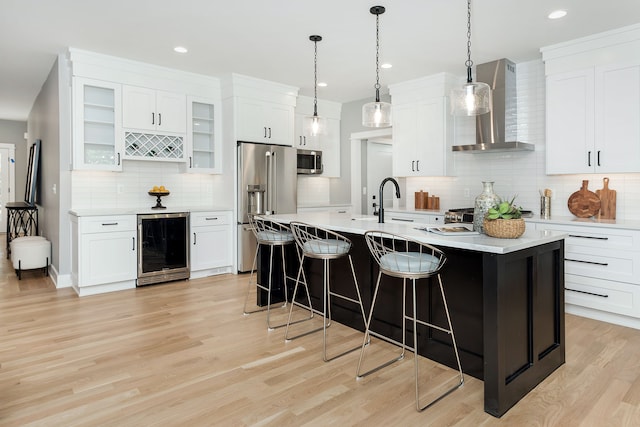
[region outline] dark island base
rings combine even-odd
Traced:
[[[565,361],[564,316],[564,240],[502,255],[442,247],[448,258],[442,276],[464,373],[484,381],[485,411],[493,416],[500,417],[524,396]],[[402,280],[383,275],[376,311],[370,328],[398,341],[402,340]],[[379,269],[371,257],[362,235],[344,234],[353,241],[352,255],[365,309],[368,314]],[[455,362],[450,339],[445,333],[419,325],[419,352],[424,356],[454,368]],[[419,307],[418,316],[436,324],[446,325],[446,318],[435,279],[432,284],[427,279],[418,281],[418,300],[424,302]],[[330,283],[341,292],[355,295],[348,261],[345,257],[331,262]],[[322,261],[307,259],[304,263],[314,307],[320,308],[322,300]],[[362,317],[357,307],[337,299],[332,306],[332,316],[336,321],[363,331]],[[287,268],[289,275],[295,277],[298,266],[293,246],[287,256]],[[281,273],[272,279],[282,298],[282,278]],[[407,342],[412,342],[412,325],[407,321]],[[268,266],[268,250],[260,258],[260,265]],[[266,284],[266,269],[261,269],[260,282]],[[278,249],[273,258],[279,260]],[[410,309],[410,295],[406,305]]]

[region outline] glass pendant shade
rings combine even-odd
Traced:
[[[314,114],[315,115],[306,116],[304,117],[303,132],[305,136],[315,136],[326,135],[327,131],[327,122],[325,118]]]
[[[467,59],[465,63],[467,74],[467,81],[462,87],[453,89],[450,94],[451,114],[457,116],[475,116],[484,114],[490,112],[492,108],[491,88],[488,84],[481,82],[473,82],[472,77],[472,68],[473,62],[471,59],[471,0],[467,0]]]
[[[392,125],[391,104],[386,102],[377,101],[364,104],[362,110],[362,118],[363,116],[362,124],[366,127],[388,127]]]
[[[480,82],[468,82],[461,87],[452,89],[450,98],[451,102],[451,114],[459,116],[474,116],[488,113],[491,109],[491,89],[488,84]]]

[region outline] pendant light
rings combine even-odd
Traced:
[[[480,82],[473,82],[472,77],[472,68],[473,62],[471,59],[471,0],[467,0],[467,60],[465,64],[467,68],[467,82],[460,88],[453,89],[451,92],[451,113],[460,116],[475,116],[487,113],[491,110],[491,90],[488,84]]]
[[[314,44],[314,108],[312,116],[306,116],[304,119],[304,131],[305,135],[312,136],[325,135],[327,127],[325,118],[318,116],[317,111],[317,89],[318,85],[317,78],[317,42],[321,41],[322,37],[318,35],[312,35],[308,37]]]
[[[370,13],[376,15],[376,83],[374,87],[376,91],[375,102],[371,102],[364,105],[362,109],[362,124],[366,127],[387,127],[392,125],[391,120],[391,104],[386,102],[380,102],[380,95],[379,70],[379,16],[385,12],[385,7],[381,6],[375,6],[370,8]]]

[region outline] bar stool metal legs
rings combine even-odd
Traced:
[[[332,320],[331,309],[331,298],[336,297],[355,304],[359,307],[366,327],[366,323],[364,310],[351,255],[348,253],[352,243],[344,237],[336,233],[306,224],[291,222],[291,228],[296,242],[303,252],[296,284],[292,298],[285,336],[286,342],[323,330],[323,360],[327,362],[360,349],[360,345],[356,346],[331,357],[327,357],[327,329],[331,324]],[[304,262],[305,258],[321,259],[323,263],[323,299],[321,311],[312,307],[307,288],[308,305],[306,306],[296,300],[301,275],[303,277],[302,283],[307,286],[306,279],[304,275]],[[330,272],[330,261],[347,255],[356,292],[356,299],[332,290],[329,282]],[[312,317],[314,312],[322,316],[323,326],[293,336],[289,335],[289,325],[295,323],[291,321],[294,307],[298,306],[308,310]]]
[[[423,411],[454,391],[464,384],[464,377],[442,282],[439,272],[447,260],[443,252],[427,244],[412,241],[400,236],[389,233],[377,231],[370,231],[365,233],[365,238],[373,256],[376,260],[380,268],[374,292],[371,308],[367,319],[365,335],[362,346],[356,374],[356,378],[362,378],[396,362],[403,359],[407,348],[413,350],[414,356],[415,398],[417,411]],[[426,403],[421,402],[419,374],[418,325],[426,326],[448,334],[451,339],[457,365],[458,376],[457,383]],[[377,301],[382,274],[403,279],[402,286],[402,343],[370,330],[374,311]],[[416,279],[437,277],[441,297],[446,315],[447,325],[443,327],[417,318]],[[371,335],[402,347],[399,355],[365,372],[362,372],[365,348]],[[406,302],[408,279],[411,279],[412,293],[412,312],[410,316],[407,312]],[[406,339],[406,321],[411,321],[413,329],[413,347],[407,346]]]
[[[294,238],[289,228],[283,225],[258,216],[250,215],[249,217],[251,226],[257,241],[256,249],[243,310],[245,315],[263,311],[267,312],[266,320],[268,329],[271,330],[286,326],[287,322],[273,326],[270,317],[272,307],[278,305],[282,307],[286,307],[289,299],[287,280],[292,278],[287,277],[285,255],[285,249],[287,245],[295,244]],[[273,253],[276,247],[280,247],[283,274],[284,300],[283,304],[277,303],[272,303],[272,282],[273,260]],[[257,257],[261,246],[270,250],[268,275],[269,275],[267,287],[258,283],[257,276]],[[257,291],[261,290],[267,292],[267,305],[256,309],[248,309],[248,303],[249,297],[253,288],[254,284]],[[296,247],[298,258],[300,258],[300,253]],[[299,277],[296,281],[296,288],[298,283]],[[306,281],[304,285],[306,288]]]

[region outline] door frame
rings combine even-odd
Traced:
[[[0,149],[4,149],[8,150],[7,164],[8,168],[9,191],[5,198],[4,203],[6,206],[6,203],[15,202],[15,144],[5,143],[0,143]],[[7,227],[0,227],[0,232],[4,232]],[[4,213],[4,220],[6,226],[7,217],[6,213]]]
[[[350,135],[351,144],[351,203],[353,207],[353,212],[358,214],[362,212],[362,142],[368,142],[368,141],[380,143],[392,144],[392,127],[368,131],[355,132]]]

